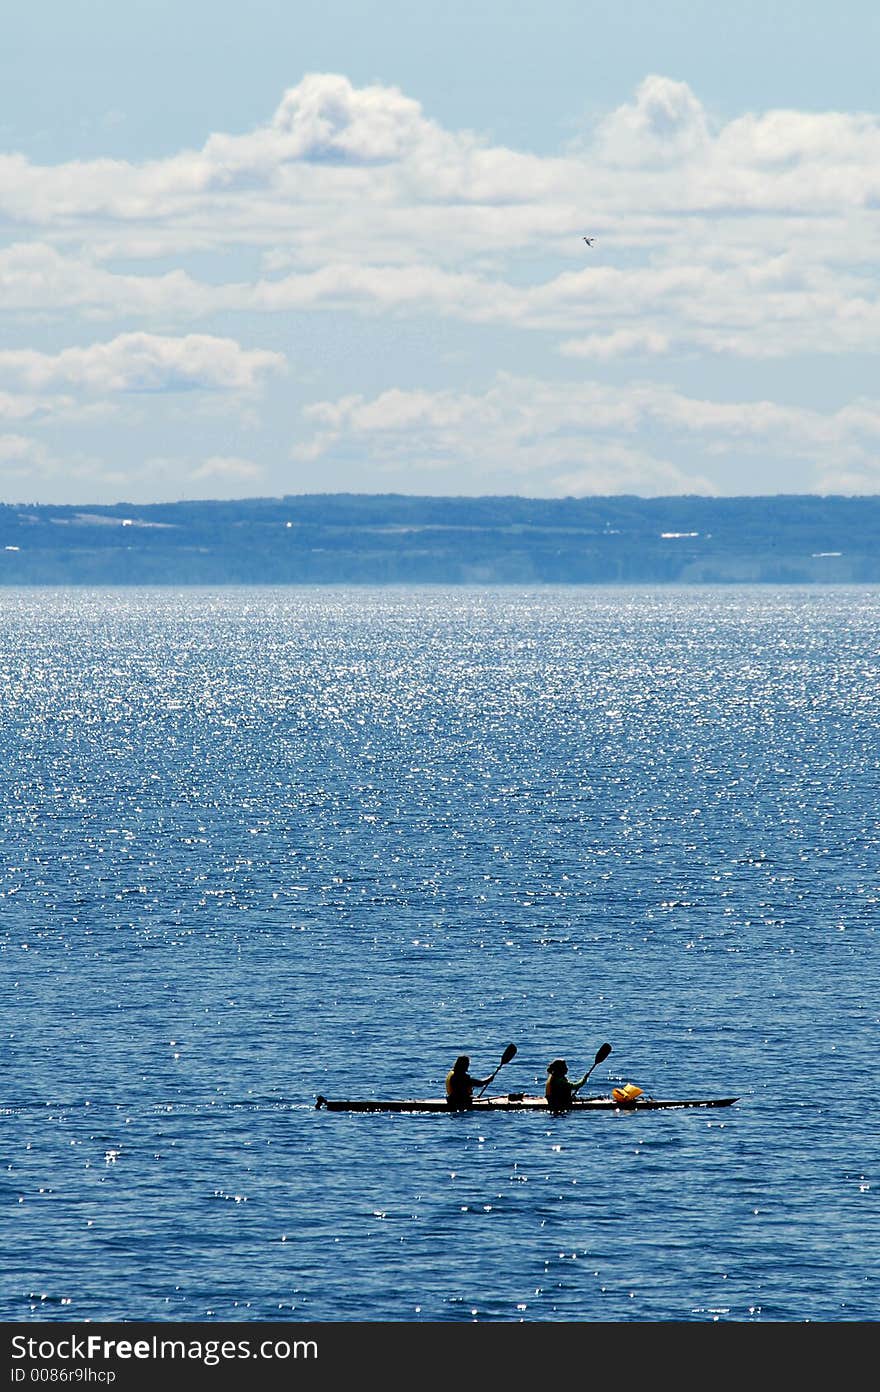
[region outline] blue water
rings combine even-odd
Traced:
[[[0,779],[3,832],[0,919],[3,1169],[0,1185],[0,1320],[540,1321],[874,1321],[880,1275],[877,1171],[880,589],[738,589],[0,590]],[[614,1046],[586,1091],[631,1081],[656,1096],[739,1096],[731,1109],[552,1117],[347,1115],[314,1110],[315,1097],[435,1095],[458,1052],[487,1074],[511,1041],[519,1050],[492,1090],[540,1090],[548,1060],[561,1053],[580,1074],[606,1039]]]

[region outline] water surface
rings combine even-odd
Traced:
[[[874,1320],[878,1294],[876,1078],[880,589],[480,589],[0,590],[0,779],[4,838],[0,890],[3,1173],[0,1185],[0,1318],[5,1320],[724,1321]],[[458,1052],[487,1074],[512,1040],[519,1050],[492,1089],[538,1090],[556,1054],[581,1073],[606,1038],[614,1046],[588,1090],[631,1080],[656,1096],[739,1096],[730,1110],[563,1117],[338,1115],[314,1110],[315,1096],[435,1095]]]

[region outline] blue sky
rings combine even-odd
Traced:
[[[0,502],[141,502],[343,491],[535,496],[812,493],[880,492],[880,389],[877,385],[880,119],[875,109],[880,10],[872,3],[621,3],[461,3],[241,0],[34,0],[5,17],[0,69]]]

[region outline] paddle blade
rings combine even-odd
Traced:
[[[609,1056],[612,1051],[612,1046],[608,1043],[603,1043],[600,1047],[596,1054],[594,1066],[600,1063]]]
[[[510,1061],[516,1055],[517,1051],[516,1045],[511,1043],[505,1049],[500,1062],[481,1089],[477,1096],[481,1096],[490,1082],[494,1079],[501,1067]]]

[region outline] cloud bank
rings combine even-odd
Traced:
[[[627,100],[551,158],[512,150],[470,132],[440,127],[413,97],[389,85],[354,86],[343,74],[311,73],[289,88],[265,123],[245,133],[214,131],[201,146],[152,161],[97,160],[38,165],[15,152],[0,153],[0,308],[8,331],[0,358],[0,424],[38,445],[46,420],[65,412],[71,422],[106,402],[107,441],[90,434],[88,449],[121,457],[127,395],[196,393],[206,421],[213,398],[218,421],[193,477],[311,492],[316,461],[345,487],[356,476],[368,492],[409,458],[416,492],[432,478],[454,478],[461,492],[479,492],[486,480],[520,484],[520,491],[739,491],[734,460],[740,452],[789,461],[804,492],[841,481],[854,492],[876,487],[877,402],[859,399],[827,410],[761,400],[711,401],[695,382],[701,364],[714,360],[748,367],[873,354],[880,329],[876,266],[880,245],[880,118],[864,112],[751,111],[719,123],[685,82],[649,74]],[[415,325],[426,343],[455,334],[455,355],[470,362],[470,387],[453,380],[442,354],[423,353],[422,386],[406,385],[409,364],[396,347],[399,325]],[[386,386],[360,385],[346,343],[360,321],[385,335]],[[520,343],[533,369],[510,381],[487,356],[485,343]],[[316,384],[284,393],[293,376]]]

